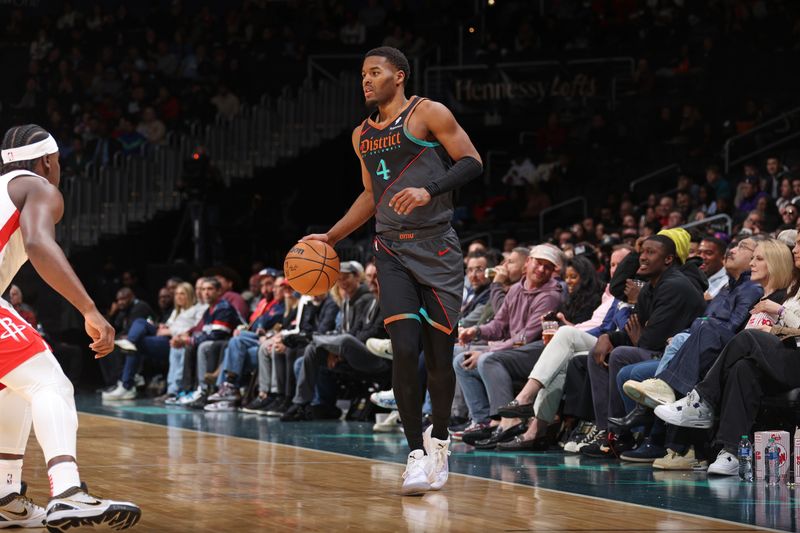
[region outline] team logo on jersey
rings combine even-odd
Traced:
[[[362,156],[386,152],[399,148],[401,141],[401,136],[399,132],[369,139],[363,139],[360,144],[359,148]]]
[[[23,332],[26,326],[20,324],[16,324],[10,317],[4,317],[0,319],[0,328],[2,328],[2,332],[0,335],[0,340],[4,340],[10,338],[17,342],[21,342],[21,340],[29,341]]]
[[[401,121],[403,120],[403,116],[399,117],[389,129],[391,131],[395,130],[401,127],[402,127]]]

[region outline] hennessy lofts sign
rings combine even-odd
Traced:
[[[612,84],[615,77],[629,76],[629,62],[625,59],[610,61],[586,61],[562,64],[557,62],[513,63],[490,65],[471,65],[460,67],[434,67],[427,69],[425,79],[426,95],[444,102],[459,114],[459,118],[471,122],[485,122],[488,115],[499,117],[499,123],[507,125],[529,121],[538,114],[546,113],[553,103],[571,106],[583,106],[607,102],[613,97]]]
[[[540,104],[550,97],[577,98],[582,99],[593,98],[598,95],[598,82],[596,77],[579,73],[571,76],[563,77],[556,73],[551,80],[516,81],[511,79],[502,81],[480,81],[469,78],[459,78],[454,80],[455,86],[455,98],[460,102],[488,102],[506,100],[531,100]]]

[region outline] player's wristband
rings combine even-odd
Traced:
[[[433,197],[449,192],[467,183],[482,174],[483,170],[482,164],[477,160],[469,155],[458,160],[447,172],[424,187],[425,190]]]

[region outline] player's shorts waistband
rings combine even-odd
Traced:
[[[397,230],[386,230],[381,232],[378,236],[385,239],[395,241],[412,241],[423,240],[442,236],[451,230],[451,225],[448,223],[437,226],[419,229]]]

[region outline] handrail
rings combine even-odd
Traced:
[[[687,230],[691,228],[704,225],[709,224],[718,220],[724,220],[727,230],[727,234],[731,235],[732,231],[733,221],[731,217],[727,214],[721,213],[701,220],[688,223],[681,226],[680,227]]]
[[[653,179],[673,170],[680,171],[680,166],[677,164],[672,164],[652,172],[634,180],[630,182],[629,187],[630,192],[633,193],[636,187],[642,183]]]
[[[587,202],[586,198],[582,196],[578,196],[549,207],[542,210],[539,214],[539,226],[540,240],[544,241],[544,218],[546,214],[560,209],[568,205],[578,202],[582,203],[583,211],[583,218],[586,218],[588,213],[587,206]]]
[[[230,120],[217,120],[211,124],[190,123],[188,132],[171,131],[166,144],[158,146],[144,145],[133,154],[116,153],[109,163],[89,162],[81,175],[64,177],[64,189],[68,200],[58,236],[68,252],[80,246],[95,246],[102,235],[120,235],[128,232],[129,224],[152,220],[158,212],[179,209],[186,199],[178,184],[184,176],[184,165],[198,146],[204,147],[225,183],[229,185],[235,180],[254,176],[256,167],[275,167],[281,157],[292,157],[337,135],[355,123],[362,109],[359,103],[357,77],[343,74],[332,80],[322,80],[313,85],[309,79],[293,91],[284,90],[278,98],[262,98],[259,104],[241,106],[240,113]]]
[[[791,129],[792,123],[789,119],[790,115],[800,114],[800,107],[785,112],[778,116],[743,133],[731,137],[726,140],[723,146],[724,166],[725,173],[729,172],[731,167],[750,158],[773,148],[800,136],[800,129],[796,132],[783,137],[778,140],[761,147],[741,157],[731,160],[731,145],[737,141],[754,135],[778,123],[784,122],[787,130]]]

